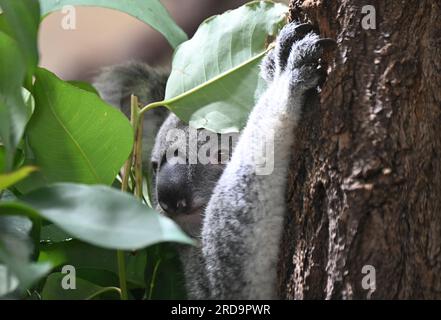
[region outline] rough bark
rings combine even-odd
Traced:
[[[337,39],[338,49],[327,59],[330,73],[319,98],[304,115],[304,120],[296,133],[298,137],[292,162],[288,194],[290,209],[283,238],[279,267],[279,288],[281,297],[291,299],[351,299],[441,298],[441,3],[436,0],[403,1],[311,0],[293,0],[291,4],[291,18],[303,21],[312,21],[322,36]],[[367,4],[375,6],[377,20],[375,30],[364,30],[361,25],[362,6]],[[372,293],[362,288],[362,267],[370,264],[376,269],[376,290]]]

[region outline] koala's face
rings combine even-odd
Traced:
[[[211,197],[213,190],[223,171],[226,164],[230,158],[238,137],[238,133],[218,135],[203,129],[196,130],[183,123],[175,115],[170,115],[164,123],[158,133],[152,155],[152,165],[154,173],[155,201],[156,208],[174,220],[191,236],[196,237],[200,234],[203,212]]]

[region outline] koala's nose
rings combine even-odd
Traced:
[[[175,165],[170,168],[168,166],[170,165],[165,165],[160,171],[157,180],[157,193],[158,203],[165,212],[172,215],[181,214],[188,214],[191,210],[191,189],[188,182],[186,166]]]
[[[184,193],[179,190],[170,190],[166,192],[158,192],[158,200],[159,204],[163,210],[169,214],[185,214],[189,213],[191,207],[189,198]]]

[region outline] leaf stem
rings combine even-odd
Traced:
[[[104,293],[112,291],[116,291],[120,296],[122,299],[122,290],[121,292],[120,288],[114,287],[105,287],[86,298],[86,300],[91,300],[96,297]]]
[[[142,161],[141,154],[142,124],[140,127],[140,117],[137,97],[133,95],[131,97],[131,123],[133,127],[135,135],[135,140],[132,152],[131,153],[124,166],[123,179],[122,178],[121,190],[125,193],[128,189],[129,178],[134,159],[137,164],[140,162],[141,166],[136,165],[134,169],[141,172],[141,179],[138,178],[139,175],[135,174],[136,186],[136,194],[140,193],[142,197]],[[118,272],[121,291],[121,300],[128,300],[128,294],[126,278],[126,273],[125,252],[122,250],[117,250]],[[138,187],[139,179],[141,182],[141,188]]]
[[[164,101],[157,101],[159,102],[154,102],[149,104],[145,106],[139,110],[139,114],[142,115],[147,111],[153,109],[157,107],[164,106]]]
[[[139,107],[138,98],[132,94],[131,100],[132,99],[131,103],[132,109],[132,115],[134,115],[133,119],[134,123],[132,123],[135,129],[134,159],[135,183],[135,194],[138,199],[142,199],[142,187],[143,183],[142,164],[142,148],[143,126],[143,115],[140,111]]]
[[[118,269],[120,286],[120,291],[121,300],[128,300],[128,292],[126,278],[126,271],[125,256],[125,252],[122,250],[117,250]]]
[[[157,276],[157,272],[160,264],[161,263],[161,259],[159,259],[156,263],[153,271],[152,278],[150,284],[148,300],[151,300],[153,295],[153,291],[154,289]]]

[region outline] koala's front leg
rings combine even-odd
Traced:
[[[294,138],[294,129],[300,117],[306,91],[316,88],[322,76],[317,64],[324,47],[331,44],[332,40],[321,39],[311,31],[312,27],[307,24],[300,25],[292,23],[283,28],[278,38],[274,51],[266,58],[262,69],[264,76],[270,83],[268,88],[252,111],[230,161],[216,187],[205,213],[202,234],[202,247],[211,298],[232,299],[267,299],[276,298],[276,290],[278,250],[285,212],[285,193],[289,162]]]

